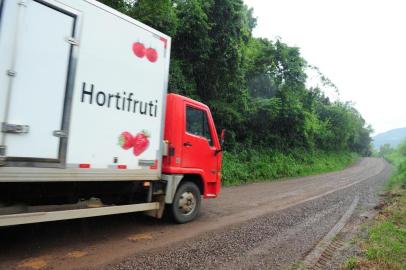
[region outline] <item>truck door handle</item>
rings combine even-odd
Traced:
[[[186,142],[185,141],[184,146],[189,147],[193,146],[192,145],[190,142]]]

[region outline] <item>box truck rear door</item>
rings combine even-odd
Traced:
[[[10,79],[8,110],[2,129],[5,139],[7,159],[13,160],[48,161],[58,162],[63,154],[60,150],[61,137],[66,136],[62,130],[63,124],[63,118],[69,65],[72,46],[72,41],[68,39],[73,35],[75,20],[74,16],[43,1],[30,0],[25,2],[25,6],[20,6],[19,28],[16,34],[16,40],[14,68],[15,75]],[[17,6],[17,1],[8,1],[9,7],[13,2]]]

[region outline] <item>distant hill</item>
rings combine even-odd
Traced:
[[[373,137],[373,142],[374,148],[379,149],[381,145],[385,144],[389,144],[393,147],[395,147],[403,141],[406,137],[406,128],[397,128],[399,129],[395,129],[382,133],[381,133]]]

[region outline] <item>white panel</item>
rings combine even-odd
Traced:
[[[74,19],[67,15],[37,2],[27,1],[22,22],[22,28],[17,50],[16,72],[17,72],[12,90],[8,123],[29,125],[30,129],[28,134],[6,134],[7,156],[17,157],[48,158],[54,159],[58,158],[59,148],[59,138],[53,136],[53,131],[61,129],[64,99],[68,67],[69,60],[70,44],[66,42],[66,38],[72,35]]]
[[[114,159],[120,164],[127,165],[127,169],[140,169],[139,160],[158,160],[162,157],[158,155],[161,144],[161,132],[165,85],[168,72],[169,53],[160,37],[167,38],[168,44],[170,40],[163,34],[158,35],[130,21],[109,12],[95,4],[83,1],[74,1],[71,6],[79,10],[83,15],[81,25],[80,45],[72,106],[72,111],[69,135],[67,162],[71,164],[90,163],[93,168],[106,168],[114,164]],[[118,138],[121,132],[127,131],[134,136],[142,130],[147,130],[151,136],[149,138],[149,147],[137,157],[131,149],[125,150],[118,145]],[[104,96],[118,94],[128,98],[131,92],[131,98],[144,102],[152,101],[157,110],[156,115],[143,115],[139,113],[139,106],[133,113],[133,107],[122,109],[122,97],[117,110],[117,98],[111,98],[110,106],[104,102]],[[151,63],[146,57],[140,58],[133,53],[132,47],[135,42],[143,43],[146,48],[150,47],[156,50],[158,54],[158,61]],[[90,95],[85,95],[82,103],[83,86],[85,82],[85,91],[90,91],[93,84],[93,100],[90,104]],[[95,101],[99,92],[99,104]],[[63,2],[69,5],[69,0]]]
[[[171,38],[137,21],[107,7],[99,2],[91,0],[44,0],[67,9],[79,15],[77,24],[79,45],[75,53],[76,67],[70,119],[67,156],[67,165],[74,167],[81,163],[91,163],[91,170],[113,168],[118,164],[124,164],[134,175],[134,179],[138,179],[139,172],[149,170],[159,177],[161,170],[151,170],[138,164],[140,160],[160,160],[161,139],[166,88],[167,84]],[[26,51],[24,57],[19,57],[19,61],[26,60],[27,66],[19,72],[17,80],[23,80],[15,85],[20,94],[13,88],[13,117],[8,122],[16,124],[29,124],[32,131],[26,135],[7,135],[14,143],[8,146],[8,156],[16,156],[56,158],[59,140],[51,135],[53,130],[60,129],[63,96],[59,91],[50,92],[39,84],[46,83],[54,89],[65,85],[66,77],[58,76],[66,72],[57,73],[67,66],[67,57],[61,60],[63,53],[50,55],[57,49],[63,49],[63,45],[59,46],[55,39],[70,36],[71,19],[66,15],[62,15],[53,10],[46,11],[31,0],[27,0],[25,19],[24,44],[31,44],[19,49],[21,55]],[[115,109],[116,100],[112,97],[110,108],[106,105],[98,105],[96,99],[99,92],[99,101],[103,101],[103,95],[119,95],[128,97],[131,92],[132,98],[147,103],[152,101],[157,110],[154,116],[140,114],[138,107],[136,113],[126,110]],[[118,144],[118,138],[121,132],[127,131],[135,135],[145,129],[150,133],[149,146],[141,155],[134,155],[132,149],[124,150]],[[136,57],[131,46],[136,42],[141,42],[147,47],[156,50],[158,57],[157,61],[152,63],[145,58]],[[90,91],[93,84],[93,103],[88,102],[89,95],[82,103],[82,87],[85,82],[85,91]],[[30,54],[31,47],[43,49],[39,44],[46,44],[46,50],[34,55]],[[33,15],[29,13],[33,5],[38,6]],[[38,69],[45,65],[52,66],[51,70]],[[36,79],[46,73],[47,81]],[[37,75],[33,76],[26,72],[30,68]],[[58,15],[50,16],[53,11]],[[21,103],[21,97],[27,101]],[[45,16],[52,18],[44,20]]]

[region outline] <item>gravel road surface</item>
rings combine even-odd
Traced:
[[[227,188],[223,188],[220,198],[213,200],[204,200],[200,216],[192,224],[176,225],[164,220],[155,220],[139,214],[132,214],[68,221],[29,225],[0,229],[0,269],[196,269],[285,269],[304,258],[312,249],[331,229],[348,209],[356,196],[360,197],[358,209],[366,210],[372,208],[377,202],[379,193],[390,174],[391,168],[383,159],[366,158],[343,171],[320,175],[266,183],[260,183]]]

